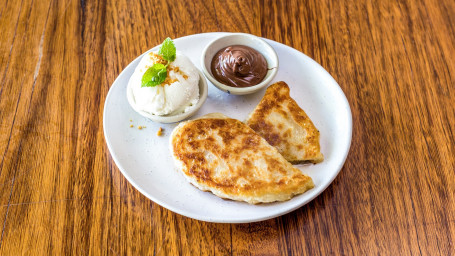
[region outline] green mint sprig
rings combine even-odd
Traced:
[[[152,67],[148,68],[142,77],[141,83],[141,87],[153,87],[158,85],[164,82],[167,76],[167,68],[171,62],[175,60],[176,56],[176,48],[172,40],[168,36],[163,42],[158,53],[163,59],[167,61],[166,65],[159,63],[154,64]]]
[[[168,37],[163,42],[158,53],[158,54],[162,56],[162,58],[170,62],[174,61],[176,57],[176,48],[172,40]]]
[[[167,70],[166,66],[160,63],[156,63],[145,72],[143,76],[141,81],[142,83],[141,87],[153,87],[160,84],[164,82],[167,76]]]

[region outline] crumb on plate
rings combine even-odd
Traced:
[[[163,129],[161,126],[157,132],[157,136],[162,136],[163,134]]]

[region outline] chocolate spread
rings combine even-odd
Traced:
[[[211,64],[211,72],[218,81],[232,87],[246,87],[253,86],[260,83],[264,78],[268,70],[267,63],[263,55],[251,47],[240,45],[234,45],[222,49],[217,52],[213,58]]]

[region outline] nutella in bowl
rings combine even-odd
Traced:
[[[224,48],[218,51],[213,58],[211,64],[211,71],[214,77],[219,81],[227,85],[234,87],[248,87],[256,85],[260,83],[266,75],[268,70],[267,63],[263,55],[253,48],[243,45],[232,45]]]
[[[209,43],[204,50],[201,57],[201,65],[204,74],[211,83],[217,88],[229,94],[242,95],[254,93],[266,87],[273,79],[277,72],[279,64],[278,57],[273,47],[269,45],[266,41],[254,35],[242,33],[232,33],[230,34],[224,34],[218,38]]]

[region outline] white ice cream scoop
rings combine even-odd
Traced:
[[[127,89],[127,97],[129,103],[135,111],[144,116],[158,122],[166,123],[179,121],[190,116],[200,107],[207,97],[207,85],[205,79],[201,73],[189,59],[189,58],[177,51],[176,58],[168,67],[167,78],[162,84],[152,87],[141,87],[142,77],[149,67],[153,66],[158,60],[155,52],[149,52],[144,55],[135,70],[129,81]]]

